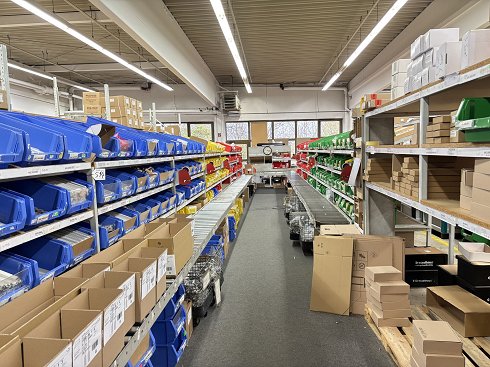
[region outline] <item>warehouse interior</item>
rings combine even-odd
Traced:
[[[0,0],[0,358],[7,367],[325,366],[474,367],[490,366],[490,36],[490,0]]]

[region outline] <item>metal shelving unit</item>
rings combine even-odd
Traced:
[[[322,165],[318,164],[316,164],[316,167],[318,167],[331,172],[339,175],[341,174],[341,171],[336,169],[332,167]]]
[[[354,200],[353,198],[348,196],[340,191],[334,188],[323,181],[312,175],[311,174],[311,173],[305,170],[301,169],[304,173],[305,173],[310,177],[311,177],[321,184],[325,186],[330,189],[330,190],[336,194],[337,194],[353,204],[354,204]]]
[[[166,291],[138,328],[116,359],[112,366],[115,367],[121,367],[126,365],[144,337],[150,330],[154,323],[187,275],[208,242],[226,216],[233,205],[237,197],[247,188],[252,176],[243,175],[237,180],[225,189],[214,201],[209,203],[193,216],[194,220],[194,250],[191,258],[176,278],[171,282]]]
[[[381,146],[364,146],[364,160],[366,161],[370,154],[394,154],[418,156],[419,164],[419,197],[415,199],[406,197],[380,184],[365,182],[364,205],[364,226],[366,234],[394,234],[395,227],[394,220],[393,200],[416,209],[425,220],[428,227],[432,229],[432,217],[436,217],[449,224],[449,260],[451,264],[454,259],[454,252],[456,225],[490,239],[490,223],[484,223],[477,219],[473,221],[470,213],[462,215],[440,205],[433,207],[427,193],[428,177],[428,160],[432,156],[490,158],[490,144],[473,144],[469,143],[455,144],[443,144],[431,145],[421,144],[417,147],[394,146],[393,130],[395,117],[412,116],[417,116],[419,121],[418,128],[419,142],[425,142],[427,128],[430,115],[447,114],[456,109],[464,97],[487,97],[490,91],[488,85],[490,73],[490,61],[461,71],[457,74],[449,75],[445,79],[418,90],[367,113],[364,117],[363,130],[364,141],[379,141]]]
[[[323,154],[333,154],[348,155],[352,156],[354,153],[354,149],[337,150],[331,149],[328,149],[324,150],[298,150],[298,152],[314,153]]]

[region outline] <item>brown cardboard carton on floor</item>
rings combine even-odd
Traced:
[[[371,308],[371,316],[375,324],[379,327],[407,327],[411,324],[408,318],[385,318],[375,310]]]
[[[129,332],[132,327],[135,323],[135,301],[136,287],[135,283],[136,281],[135,274],[130,272],[125,272],[107,271],[97,275],[90,279],[83,285],[82,289],[97,288],[119,289],[123,291],[124,297],[124,321],[122,327],[125,331],[125,333]]]
[[[402,275],[401,271],[397,269],[392,266],[370,266],[365,269],[365,277],[372,282],[397,281],[402,281]]]
[[[102,353],[103,367],[109,367],[122,349],[124,345],[124,337],[127,331],[123,329],[124,319],[124,293],[121,289],[98,288],[90,288],[84,290],[81,294],[64,306],[61,310],[91,310],[100,311],[102,315]]]
[[[136,322],[142,322],[147,315],[156,303],[156,289],[157,267],[157,263],[154,259],[140,258],[130,258],[113,268],[114,271],[121,271],[135,273],[136,288],[135,301],[136,306],[135,315]]]
[[[458,286],[441,286],[439,287],[431,287],[427,288],[426,299],[426,305],[438,316],[443,320],[448,322],[452,328],[464,337],[485,336],[490,336],[490,305],[474,295]]]
[[[87,280],[76,278],[55,278],[48,280],[8,303],[0,307],[0,332],[4,334],[13,334],[18,335],[22,338],[27,333],[38,325],[68,302],[79,294],[81,286]]]
[[[456,356],[452,355],[447,355],[427,354],[421,353],[416,347],[412,347],[412,357],[415,361],[418,366],[423,367],[465,367],[465,360],[463,355]]]
[[[18,336],[8,335],[0,335],[0,360],[2,365],[12,367],[23,367],[22,358],[21,342]]]
[[[411,312],[410,308],[395,309],[387,310],[380,308],[374,303],[373,303],[368,300],[368,304],[371,310],[373,310],[384,319],[398,318],[402,318],[411,317]]]
[[[408,298],[408,295],[407,297],[397,301],[391,302],[381,302],[374,298],[372,294],[373,293],[367,293],[367,298],[370,304],[372,304],[378,308],[378,309],[385,310],[393,310],[406,309],[410,309],[410,302]]]
[[[387,302],[401,302],[408,301],[408,293],[404,294],[380,294],[379,291],[375,290],[372,286],[368,287],[368,296],[369,296],[382,303]]]
[[[462,342],[448,323],[444,321],[420,320],[413,320],[413,336],[414,344],[421,353],[426,354],[462,355]]]
[[[349,315],[352,269],[353,239],[339,236],[318,236],[314,238],[314,252],[313,271],[310,302],[310,310],[315,311],[328,312],[341,315]]]
[[[24,364],[27,360],[30,366],[37,367],[46,366],[46,363],[38,363],[42,356],[46,362],[51,362],[56,357],[61,354],[66,354],[69,359],[69,345],[71,344],[72,358],[73,366],[102,367],[102,314],[100,311],[88,310],[59,310],[34,329],[23,338],[24,352]]]
[[[402,294],[408,294],[410,289],[409,285],[403,281],[388,281],[386,282],[372,282],[371,287],[375,293],[382,295],[388,295],[393,294],[397,295]]]

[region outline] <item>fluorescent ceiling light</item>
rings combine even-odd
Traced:
[[[227,19],[225,13],[221,0],[210,0],[212,6],[222,31],[240,74],[241,77],[245,85],[245,87],[248,93],[252,93],[252,89],[248,80],[248,77],[246,72],[242,61],[235,41],[230,27]]]
[[[353,53],[352,53],[339,70],[325,85],[322,90],[324,91],[328,89],[338,78],[347,67],[351,65],[354,61],[374,39],[391,20],[398,12],[409,0],[397,0],[393,5],[387,12],[380,20],[371,31],[359,45]]]
[[[52,80],[54,79],[51,76],[35,71],[31,69],[25,68],[23,67],[9,62],[8,65],[9,68],[17,69],[18,70],[31,74],[38,76],[45,79]]]
[[[10,0],[13,2],[29,11],[60,29],[71,35],[94,49],[100,52],[134,72],[154,83],[169,91],[173,91],[173,89],[168,85],[146,73],[140,69],[130,64],[126,61],[101,46],[93,40],[85,36],[69,26],[67,23],[39,7],[26,0]]]

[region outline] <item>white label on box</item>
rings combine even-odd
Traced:
[[[175,259],[175,255],[168,255],[167,258],[167,275],[176,275],[176,268]]]
[[[89,364],[102,349],[102,315],[100,315],[88,325],[73,342],[73,367],[87,367]]]
[[[102,181],[106,179],[106,172],[105,168],[97,168],[92,170],[92,177],[93,177],[95,181]]]
[[[209,271],[208,271],[203,278],[203,289],[206,289],[208,286],[210,282],[210,275]]]
[[[104,312],[104,337],[103,341],[105,346],[112,336],[114,335],[124,322],[125,300],[125,295],[123,291],[120,296],[117,297],[115,301],[110,304]]]
[[[130,278],[123,283],[119,288],[119,289],[123,290],[124,295],[125,305],[124,310],[126,310],[134,303],[135,299],[135,276],[133,273]]]
[[[221,290],[220,279],[219,279],[215,281],[214,285],[214,289],[216,300],[216,305],[219,305],[221,301]]]
[[[72,349],[72,345],[70,342],[70,344],[66,346],[64,350],[63,350],[54,358],[45,366],[47,367],[72,367],[73,360]]]
[[[149,292],[154,288],[156,284],[156,280],[157,268],[156,262],[154,262],[142,273],[141,282],[141,299],[144,299]]]
[[[161,280],[166,273],[167,267],[167,250],[165,250],[165,251],[158,259],[157,281],[157,282]]]

